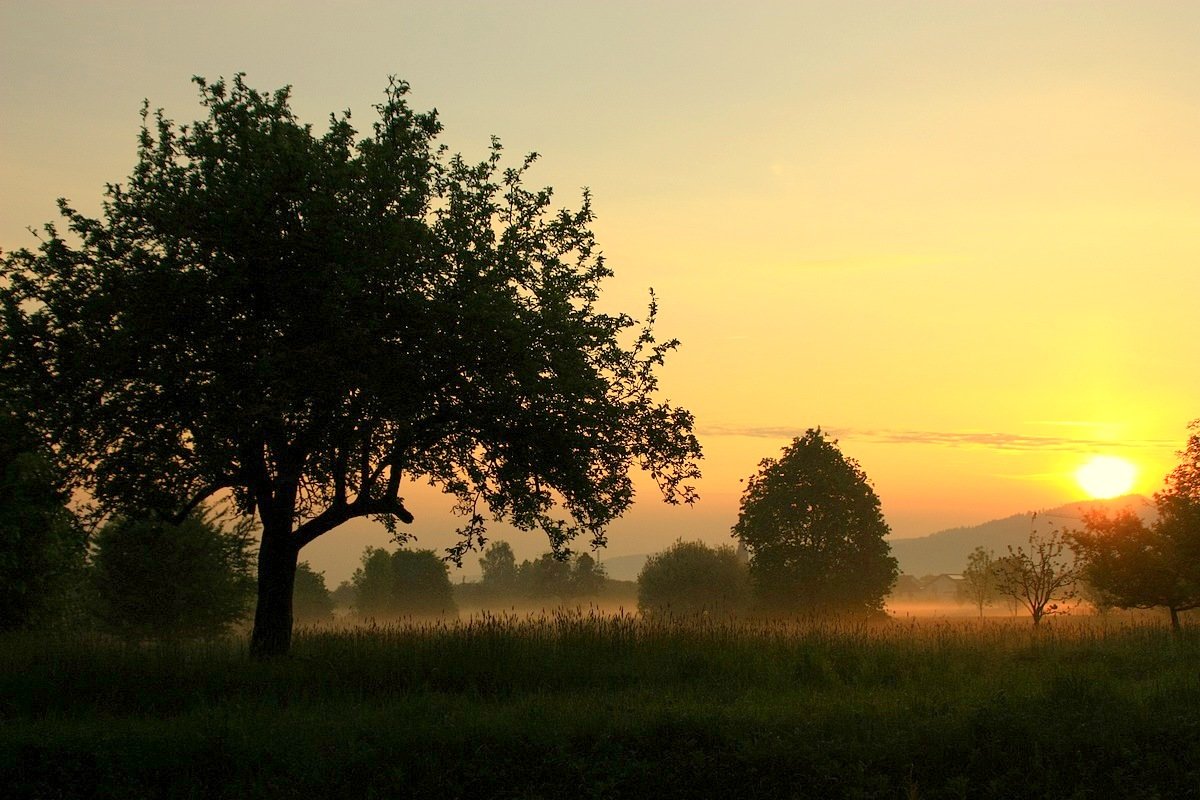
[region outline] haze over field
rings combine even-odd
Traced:
[[[598,240],[615,272],[601,301],[611,309],[640,310],[652,285],[661,300],[660,331],[684,342],[664,371],[665,395],[693,411],[706,453],[700,503],[693,509],[663,508],[652,492],[612,529],[607,557],[654,552],[680,536],[724,543],[737,516],[740,481],[807,427],[823,425],[871,477],[895,534],[910,537],[1086,498],[1072,474],[1095,454],[1120,455],[1138,468],[1129,492],[1152,494],[1183,444],[1200,390],[1195,358],[1200,158],[1200,55],[1195,46],[1200,6],[1187,3],[889,3],[400,3],[176,4],[9,3],[0,6],[0,250],[33,244],[27,228],[54,219],[57,195],[95,213],[104,183],[124,180],[133,164],[141,99],[181,122],[196,116],[194,73],[214,78],[243,70],[260,89],[292,84],[298,114],[319,126],[329,112],[350,108],[365,128],[390,73],[411,82],[416,108],[438,107],[449,147],[478,159],[496,133],[514,161],[531,149],[544,155],[533,176],[574,206],[584,185],[594,193]],[[334,583],[349,575],[364,547],[388,541],[382,528],[360,520],[313,543],[303,554]],[[405,492],[421,547],[446,547],[456,523],[445,500],[421,485]],[[497,529],[523,559],[545,550],[544,536]]]

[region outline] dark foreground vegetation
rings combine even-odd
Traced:
[[[701,621],[684,624],[567,613],[535,619],[485,617],[453,623],[298,632],[290,658],[250,660],[244,641],[139,645],[104,638],[9,635],[0,645],[0,774],[12,797],[597,797],[1155,798],[1195,796],[1200,783],[1200,641],[1193,629],[1174,636],[1166,628],[1096,619],[1058,619],[1034,631],[1027,624],[922,622],[818,627]]]

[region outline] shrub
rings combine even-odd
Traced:
[[[650,615],[668,613],[682,615],[706,613],[726,615],[744,612],[751,598],[748,570],[731,546],[711,547],[701,542],[678,541],[666,550],[651,557],[638,575],[638,607],[641,612]]]
[[[214,515],[206,513],[190,516],[178,525],[155,518],[116,518],[108,523],[97,533],[90,578],[95,614],[102,628],[121,635],[137,637],[154,636],[202,637],[221,634],[243,617],[254,594],[252,522],[243,519],[226,531]]]

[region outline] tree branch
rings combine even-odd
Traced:
[[[170,517],[169,520],[173,525],[177,525],[183,522],[193,510],[218,491],[225,488],[229,488],[233,485],[226,479],[219,483],[208,486],[201,490],[186,503],[180,511]]]
[[[299,526],[294,533],[296,549],[301,548],[322,535],[352,518],[379,515],[391,515],[397,517],[406,524],[412,524],[414,517],[395,496],[373,500],[362,498],[349,505],[344,504],[332,506],[319,515]]]

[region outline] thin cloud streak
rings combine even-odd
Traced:
[[[1116,440],[1093,438],[1027,435],[996,432],[970,432],[872,429],[828,428],[826,432],[837,438],[886,444],[917,444],[953,447],[970,447],[1012,451],[1070,451],[1108,449],[1159,449],[1176,447],[1178,443],[1163,439]],[[714,425],[700,427],[698,434],[704,436],[732,436],[779,439],[789,439],[803,434],[798,428],[770,426],[729,426]]]

